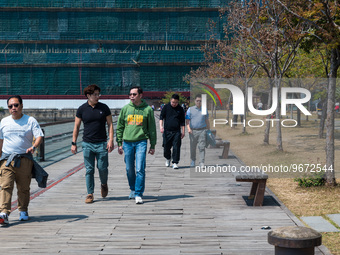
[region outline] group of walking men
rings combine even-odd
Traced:
[[[11,205],[12,193],[15,181],[18,191],[18,200],[19,220],[25,221],[29,219],[28,212],[28,207],[30,195],[30,184],[35,163],[32,156],[35,150],[41,143],[44,135],[37,121],[33,118],[22,113],[23,103],[20,96],[12,96],[6,101],[11,115],[1,120],[0,129],[0,225],[8,225],[8,217],[11,212]],[[84,163],[86,171],[85,177],[87,192],[85,203],[92,203],[94,199],[94,189],[95,185],[94,176],[96,165],[98,170],[101,184],[101,195],[104,199],[108,194],[108,154],[114,150],[114,132],[111,111],[107,105],[99,102],[101,88],[96,85],[90,85],[83,90],[87,101],[77,109],[73,133],[71,148],[72,153],[77,154],[77,140],[82,122],[84,127],[82,144]],[[130,190],[129,199],[135,199],[136,204],[143,204],[142,199],[145,187],[145,176],[147,145],[147,140],[151,141],[148,153],[152,155],[155,153],[156,137],[156,126],[153,109],[144,101],[142,88],[136,86],[130,88],[129,93],[130,103],[124,106],[121,110],[118,118],[116,132],[116,139],[118,146],[118,153],[124,156],[127,177]],[[181,141],[185,135],[185,125],[187,126],[190,142],[191,167],[195,166],[196,156],[196,148],[198,144],[200,158],[199,165],[204,166],[206,139],[206,131],[209,127],[208,115],[201,115],[201,95],[195,97],[195,106],[190,107],[185,115],[183,108],[179,105],[179,98],[178,94],[173,94],[169,104],[165,105],[161,111],[159,120],[160,130],[163,135],[164,156],[166,160],[165,165],[170,167],[171,159],[174,170],[179,168]]]

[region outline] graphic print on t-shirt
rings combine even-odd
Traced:
[[[129,114],[131,115],[128,115],[127,119],[128,125],[133,125],[142,126],[143,124],[143,115]]]

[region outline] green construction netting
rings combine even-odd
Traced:
[[[128,53],[0,53],[0,63],[5,63],[2,65],[19,64],[84,64],[99,63],[122,64],[160,63],[201,63],[204,59],[202,52],[198,51],[143,51],[144,52]]]
[[[88,40],[156,40],[170,41],[177,40],[181,41],[208,40],[213,33],[219,38],[223,29],[217,12],[139,12],[135,13],[125,12],[24,12],[26,11],[14,12],[0,11],[0,40],[77,40],[81,39]],[[208,23],[213,20],[217,25],[213,30],[209,30]]]
[[[103,94],[126,94],[128,88],[132,85],[140,85],[146,90],[189,90],[189,85],[183,81],[183,77],[204,60],[203,54],[199,49],[198,41],[208,40],[213,33],[217,39],[223,37],[223,22],[219,18],[218,10],[201,9],[181,11],[180,9],[144,10],[138,8],[171,7],[217,7],[228,2],[220,0],[181,0],[169,1],[149,0],[75,1],[68,0],[40,1],[25,0],[5,1],[0,0],[0,94],[14,94],[59,95],[66,94],[75,95],[80,94],[84,86],[94,83],[99,84],[103,89]],[[115,64],[115,66],[100,68],[96,66],[90,67],[82,67],[87,64]],[[80,8],[137,8],[132,10],[80,9]],[[42,7],[41,9],[5,8],[1,7]],[[210,30],[209,21],[215,21],[216,27]],[[52,11],[43,7],[63,7]]]
[[[119,94],[127,94],[129,86],[138,85],[142,86],[145,91],[189,90],[190,86],[182,78],[190,71],[191,67],[187,66],[182,67],[174,66],[167,66],[165,67],[142,67],[131,68],[127,67],[111,68],[65,68],[59,67],[37,68],[0,68],[0,94],[43,95],[79,95],[84,87],[94,83],[99,85],[102,89],[102,95]]]
[[[211,7],[215,8],[217,7],[224,6],[231,0],[170,0],[166,1],[158,0],[107,0],[103,1],[93,0],[48,0],[8,0],[6,1],[0,1],[0,7],[51,7],[74,8],[144,8],[167,7]]]

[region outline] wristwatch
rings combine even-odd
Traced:
[[[34,146],[32,146],[33,151],[35,151],[36,147]]]
[[[76,142],[72,142],[71,144],[75,146],[77,145]]]

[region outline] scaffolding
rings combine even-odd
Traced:
[[[189,90],[190,86],[182,78],[203,63],[204,57],[200,49],[201,44],[205,43],[213,34],[216,39],[223,39],[223,29],[219,14],[219,7],[226,5],[228,1],[216,0],[158,1],[146,0],[80,1],[62,0],[52,1],[0,1],[0,94],[55,95],[79,95],[86,85],[96,83],[102,88],[102,94],[126,94],[129,87],[133,85],[141,85],[145,91]],[[215,22],[215,28],[208,27],[211,21]]]

